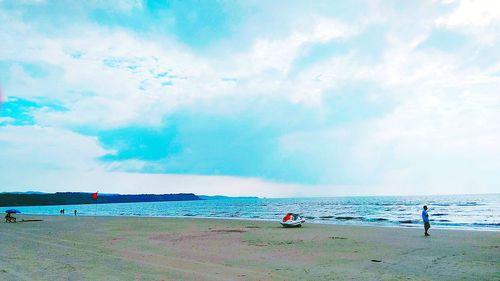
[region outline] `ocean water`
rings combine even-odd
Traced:
[[[500,194],[481,195],[420,196],[355,197],[309,198],[239,198],[192,201],[105,204],[89,205],[42,206],[16,207],[25,214],[59,215],[59,210],[64,208],[67,215],[71,215],[74,209],[78,210],[78,215],[93,216],[138,216],[161,217],[197,217],[249,219],[278,221],[287,212],[299,213],[306,217],[307,222],[327,224],[358,224],[387,226],[420,227],[422,223],[421,216],[422,206],[427,204],[432,227],[471,229],[500,230]]]

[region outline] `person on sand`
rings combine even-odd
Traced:
[[[428,231],[430,227],[429,216],[427,210],[428,208],[424,204],[422,213],[422,217],[424,224],[425,236],[431,236],[428,233]]]
[[[11,213],[7,213],[5,217],[5,221],[10,223],[15,222],[16,222],[16,218],[11,215]]]
[[[74,213],[75,217],[77,214],[77,210],[75,208]]]

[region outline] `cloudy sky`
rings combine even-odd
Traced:
[[[147,193],[194,192],[200,194],[252,195],[275,197],[300,196],[484,193],[500,192],[500,1],[96,1],[0,1],[0,191],[92,191],[128,193]]]

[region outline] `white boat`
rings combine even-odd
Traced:
[[[304,222],[305,222],[305,218],[304,218],[298,214],[289,213],[287,214],[286,214],[280,222],[281,225],[285,227],[301,227]]]

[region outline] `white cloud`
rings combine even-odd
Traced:
[[[284,184],[268,182],[258,179],[223,176],[170,175],[158,174],[114,172],[96,171],[85,171],[77,172],[71,171],[57,172],[53,171],[31,174],[27,177],[12,179],[8,177],[1,177],[0,182],[3,192],[25,190],[38,190],[49,192],[67,191],[92,192],[96,190],[105,193],[136,194],[141,193],[152,193],[157,194],[190,192],[200,195],[252,196],[277,197],[309,196],[314,195],[323,195],[327,193],[332,195],[341,193],[350,194],[347,187],[330,187],[319,189],[315,186],[305,186],[290,184]]]
[[[492,192],[500,181],[494,174],[499,169],[500,147],[497,143],[500,138],[499,115],[500,98],[496,89],[500,88],[500,79],[498,75],[498,63],[486,68],[477,67],[464,53],[448,53],[418,49],[418,43],[426,39],[418,29],[414,32],[415,42],[402,40],[397,32],[392,34],[393,39],[387,41],[382,61],[376,62],[363,61],[354,51],[316,64],[300,73],[297,85],[308,85],[292,93],[301,93],[300,98],[321,100],[326,95],[343,95],[352,93],[327,92],[347,81],[359,82],[370,81],[384,89],[375,94],[394,104],[391,110],[379,117],[352,124],[316,131],[295,132],[284,138],[283,149],[299,154],[316,169],[323,169],[325,181],[338,179],[339,173],[350,179],[361,179],[370,185],[369,194],[438,194]],[[352,187],[361,191],[362,187]],[[411,37],[411,33],[402,37]]]
[[[26,98],[45,96],[61,101],[70,111],[58,112],[38,112],[35,116],[39,123],[48,126],[82,126],[89,125],[108,128],[133,124],[159,126],[164,115],[179,106],[202,100],[228,95],[268,94],[279,95],[289,88],[286,76],[291,64],[305,45],[327,42],[351,36],[357,32],[355,28],[333,19],[317,18],[305,24],[303,28],[282,40],[257,39],[249,52],[226,58],[236,65],[227,65],[221,70],[220,63],[195,55],[171,39],[165,38],[162,42],[141,38],[119,29],[111,29],[90,25],[83,25],[73,32],[79,36],[54,37],[50,39],[15,17],[5,19],[12,27],[4,32],[3,42],[25,42],[21,38],[32,38],[20,49],[19,43],[6,45],[0,59],[34,62],[56,67],[61,70],[41,79],[33,78],[20,65],[14,65],[9,75],[16,78],[9,85],[8,94]],[[237,77],[237,83],[223,82],[222,77]],[[292,96],[293,101],[303,101]],[[268,76],[269,70],[276,73]]]
[[[5,123],[11,123],[15,121],[15,119],[10,117],[0,117],[0,124]]]
[[[236,73],[237,75],[248,76],[265,73],[270,70],[274,70],[286,76],[294,59],[296,59],[302,48],[308,44],[326,43],[335,40],[344,39],[354,35],[358,32],[357,27],[348,25],[337,20],[318,17],[310,22],[301,29],[295,31],[287,37],[283,39],[263,39],[257,38],[250,51],[241,55],[241,57],[234,58],[239,67]]]
[[[439,18],[435,21],[438,25],[442,25],[450,27],[483,27],[496,24],[500,21],[500,2],[495,0],[462,0],[451,14]]]
[[[41,79],[33,78],[20,65],[15,65],[11,68],[10,75],[13,79],[6,89],[6,94],[27,98],[46,96],[61,101],[70,111],[47,113],[36,117],[44,125],[96,125],[104,127],[122,126],[126,124],[139,123],[150,125],[159,125],[162,117],[169,109],[203,95],[210,84],[205,82],[213,79],[212,71],[204,65],[203,59],[195,57],[174,44],[165,50],[155,43],[140,39],[121,31],[82,28],[77,37],[47,39],[33,31],[28,31],[18,34],[17,30],[10,31],[4,40],[8,42],[22,42],[21,37],[31,37],[30,41],[36,48],[27,47],[19,50],[19,46],[6,46],[5,56],[0,59],[41,63],[46,65],[60,67],[60,73],[55,73]],[[173,87],[165,87],[161,84],[169,81],[173,82]],[[169,77],[154,77],[167,72]],[[77,58],[71,57],[74,53],[82,56]],[[108,59],[109,65],[104,64]],[[140,114],[146,111],[147,115]]]
[[[457,6],[450,14],[439,17],[435,21],[435,26],[442,28],[446,28],[459,33],[465,34],[470,37],[467,40],[477,45],[477,50],[482,47],[498,45],[500,34],[500,2],[493,0],[464,0],[459,2]]]
[[[101,192],[131,194],[144,193],[171,193],[190,192],[201,194],[240,196],[244,195],[251,196],[255,195],[273,197],[300,196],[315,194],[323,194],[329,190],[333,194],[339,191],[346,192],[347,188],[327,187],[319,190],[312,186],[274,183],[258,179],[220,176],[174,175],[117,172],[108,170],[114,168],[98,163],[97,158],[106,154],[114,152],[104,150],[99,146],[96,138],[80,135],[66,130],[36,126],[5,126],[0,128],[0,169],[1,173],[0,182],[1,191],[39,190],[48,192],[65,191],[69,190],[87,192],[98,190]],[[142,164],[136,161],[136,165]]]
[[[215,109],[252,109],[244,102],[255,97],[303,105],[318,114],[333,109],[344,110],[323,102],[328,95],[357,95],[350,92],[339,92],[339,86],[346,82],[357,84],[369,82],[381,88],[370,95],[370,99],[387,101],[391,109],[379,117],[317,130],[303,129],[283,137],[283,150],[291,154],[297,153],[306,160],[315,161],[325,181],[332,180],[335,167],[327,165],[330,156],[338,156],[339,151],[330,143],[340,143],[342,147],[340,165],[355,167],[367,184],[353,188],[357,191],[368,193],[454,193],[453,188],[466,193],[471,185],[478,184],[477,190],[491,191],[498,182],[492,171],[498,169],[500,131],[498,110],[500,103],[498,94],[500,62],[484,67],[477,63],[478,58],[488,61],[488,54],[471,52],[471,48],[448,52],[417,48],[437,26],[464,33],[467,39],[482,37],[470,44],[477,50],[498,41],[499,1],[463,1],[449,4],[452,10],[448,15],[428,10],[434,2],[424,4],[410,14],[377,7],[369,13],[365,22],[348,22],[325,16],[308,16],[286,24],[292,32],[275,36],[258,36],[248,39],[250,45],[241,51],[218,54],[215,58],[193,52],[170,36],[142,37],[125,29],[104,27],[85,23],[64,36],[44,33],[39,29],[26,23],[19,14],[0,12],[0,60],[12,62],[1,83],[9,77],[5,89],[6,95],[30,99],[42,96],[61,101],[68,111],[36,110],[34,114],[38,126],[16,127],[0,127],[0,142],[9,144],[0,153],[1,166],[12,172],[1,171],[3,182],[20,188],[24,185],[64,188],[71,185],[80,188],[102,184],[110,187],[107,192],[134,192],[138,186],[147,186],[151,192],[195,191],[199,193],[278,196],[300,194],[300,186],[274,184],[254,179],[241,179],[225,177],[178,176],[111,172],[117,165],[104,166],[94,159],[110,152],[102,149],[95,138],[80,135],[67,130],[78,126],[106,129],[127,126],[160,126],[163,118],[176,109],[186,107],[195,110],[201,100]],[[352,49],[324,58],[290,76],[294,62],[310,46],[342,42],[360,35],[374,22],[385,27],[382,54],[374,60],[366,60],[361,52]],[[24,63],[35,63],[49,67],[48,75],[42,78],[32,76]],[[316,186],[318,194],[342,193],[346,186]],[[141,9],[139,1],[124,2],[123,10]],[[27,167],[30,177],[19,181],[20,167]],[[126,166],[141,167],[144,163],[131,159]],[[0,123],[14,120],[2,117]],[[63,172],[48,172],[49,167]],[[400,192],[402,185],[409,189]]]
[[[11,177],[16,181],[20,174],[25,172],[29,174],[33,172],[42,173],[54,169],[60,171],[72,170],[85,171],[96,169],[100,169],[96,158],[102,156],[107,152],[99,146],[98,142],[96,137],[87,137],[71,131],[63,129],[49,128],[35,125],[33,126],[4,126],[0,127],[0,142],[2,146],[0,153],[0,165],[3,177]]]

